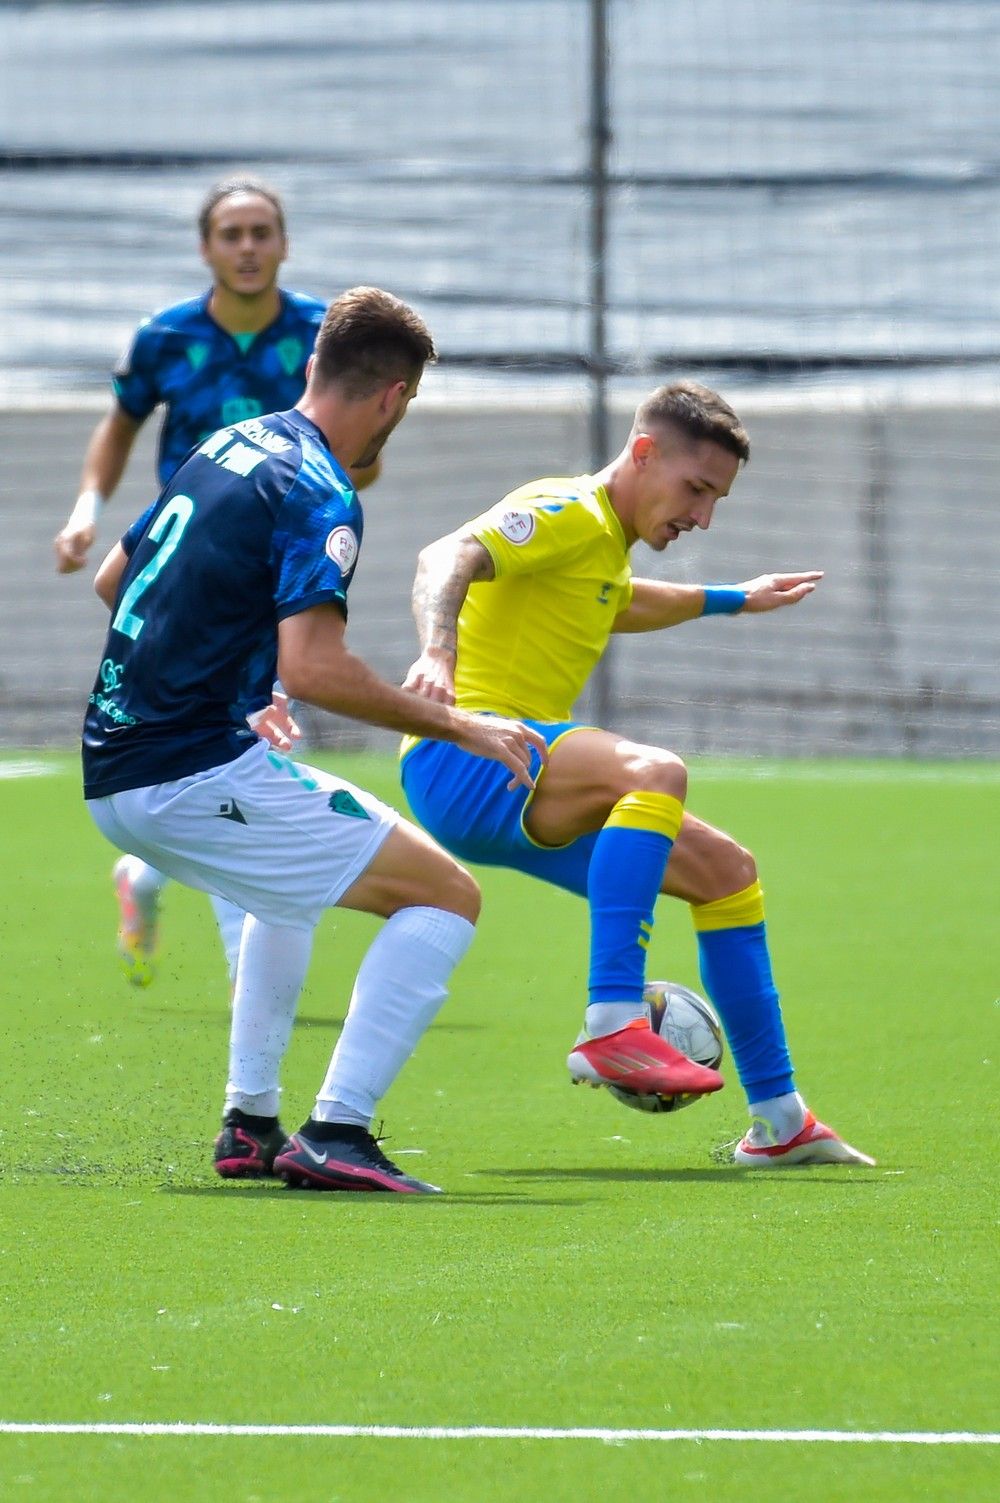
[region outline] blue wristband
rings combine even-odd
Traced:
[[[746,591],[734,586],[717,586],[705,585],[704,590],[704,602],[702,616],[718,614],[734,614],[740,612],[746,604]]]

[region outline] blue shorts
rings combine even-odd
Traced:
[[[597,832],[585,835],[562,847],[540,846],[524,829],[524,816],[534,792],[524,786],[508,789],[511,773],[501,762],[467,752],[450,743],[424,740],[405,756],[401,765],[401,782],[416,820],[446,849],[463,861],[513,868],[580,895],[586,895],[588,872]],[[550,748],[564,735],[589,727],[577,722],[546,723],[524,719],[523,723],[540,733]],[[542,762],[537,752],[532,750],[531,772],[536,778]]]

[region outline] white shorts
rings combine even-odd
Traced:
[[[309,929],[365,871],[401,816],[369,793],[327,772],[289,760],[261,741],[232,762],[177,780],[88,800],[87,805],[99,829],[114,844],[183,883],[223,897],[262,920],[279,925]]]

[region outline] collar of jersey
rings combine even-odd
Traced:
[[[588,476],[592,492],[617,539],[620,541],[624,553],[628,553],[628,549],[620,519],[614,509],[606,489],[603,485],[595,485],[592,478]]]
[[[328,456],[337,475],[356,497],[353,481],[345,468],[333,452],[325,434],[316,424],[297,408],[291,408],[281,415],[292,425],[304,430],[321,444]]]
[[[282,287],[278,287],[279,305],[279,310],[274,319],[262,329],[254,332],[254,339],[267,332],[272,331],[286,318],[290,304],[289,298]],[[210,325],[230,338],[234,338],[233,334],[217,321],[210,312],[209,305],[215,287],[209,287],[201,299],[200,308],[202,315]]]

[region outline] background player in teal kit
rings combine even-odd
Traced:
[[[55,540],[57,568],[66,574],[85,566],[100,513],[121,479],[140,427],[159,405],[165,408],[158,448],[157,475],[162,487],[194,446],[223,425],[294,405],[304,389],[306,365],[326,306],[313,297],[279,288],[276,278],[289,250],[283,205],[275,191],[254,177],[233,177],[212,187],[199,212],[201,257],[213,273],[212,287],[198,296],[161,310],[142,323],[113,375],[114,403],[95,429],[84,457],[79,500]]]
[[[94,541],[100,513],[121,479],[141,425],[159,405],[165,408],[157,455],[158,480],[162,487],[196,444],[225,425],[293,406],[304,391],[306,367],[326,305],[312,297],[278,287],[277,277],[288,250],[284,208],[276,191],[255,177],[239,176],[217,183],[205,197],[198,218],[202,257],[214,277],[209,291],[157,312],[140,326],[113,376],[115,403],[94,430],[84,459],[79,497],[67,522],[54,541],[59,572],[80,570]],[[113,875],[120,909],[118,947],[126,975],[136,985],[147,985],[153,976],[159,900],[166,878],[146,863],[127,855],[116,864]],[[280,692],[271,702],[270,692],[247,707],[258,730],[280,748],[288,749],[297,732]],[[216,896],[213,903],[232,981],[244,914]],[[377,474],[377,465],[351,475],[360,489]]]

